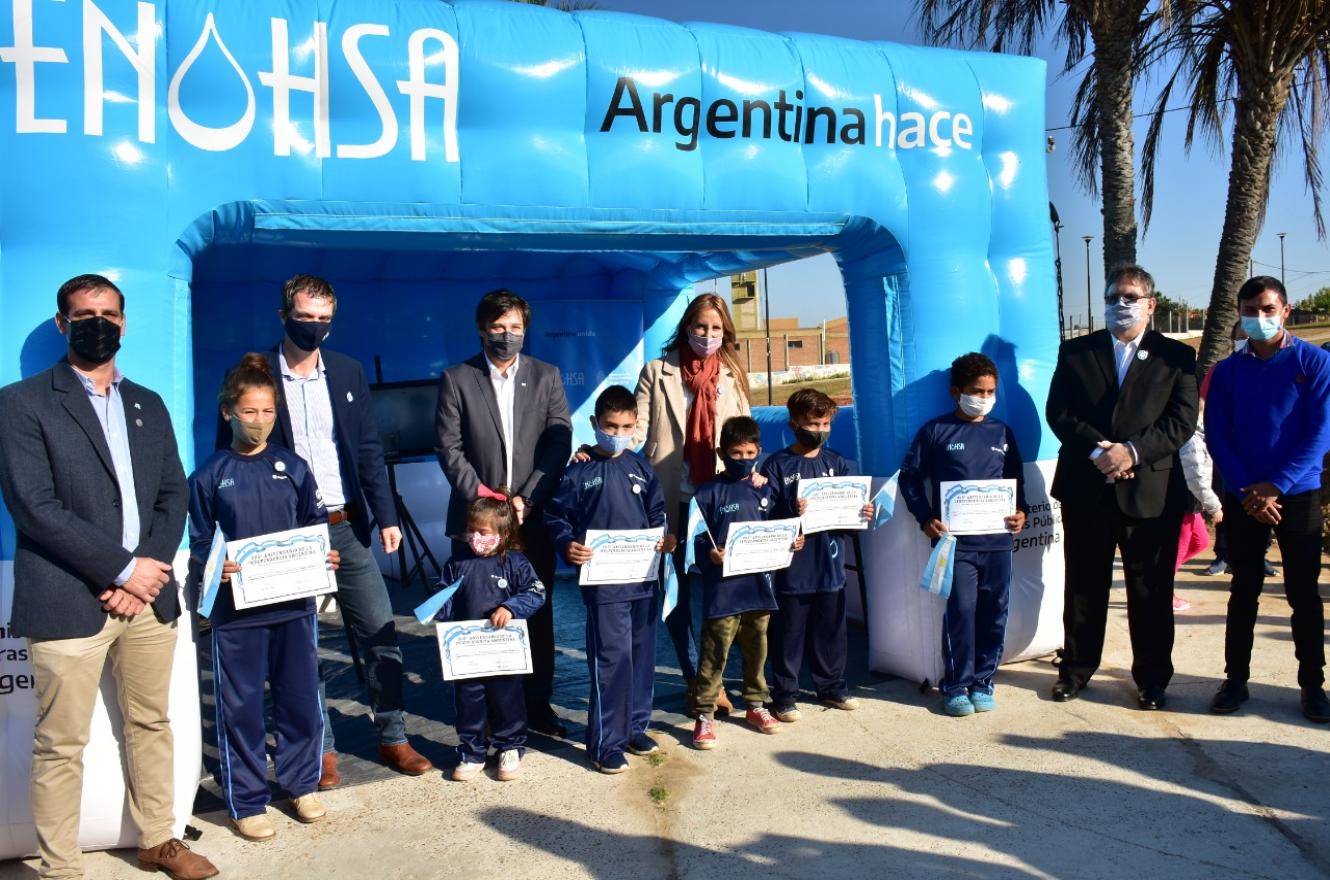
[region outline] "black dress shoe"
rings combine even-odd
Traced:
[[[532,732],[548,736],[562,738],[567,736],[567,729],[562,721],[549,706],[529,709],[528,729]]]
[[[1330,702],[1321,688],[1306,688],[1302,690],[1301,703],[1304,716],[1312,721],[1320,723],[1330,723]]]
[[[1141,689],[1138,693],[1138,708],[1142,710],[1159,710],[1164,708],[1167,701],[1165,688],[1160,686],[1151,686]]]
[[[1241,704],[1249,699],[1249,691],[1245,682],[1229,679],[1223,682],[1210,702],[1210,712],[1217,714],[1229,714],[1237,710]]]
[[[1053,701],[1060,702],[1067,702],[1077,699],[1082,686],[1073,680],[1067,679],[1059,679],[1052,689],[1051,694]]]

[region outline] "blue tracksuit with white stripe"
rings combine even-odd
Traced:
[[[317,622],[313,599],[305,598],[244,610],[235,609],[230,584],[221,584],[211,617],[216,726],[219,754],[218,780],[231,816],[236,819],[263,814],[270,799],[265,743],[264,684],[270,685],[276,746],[274,761],[278,784],[294,798],[316,792],[320,776],[324,718],[320,696],[317,660]],[[211,456],[190,478],[190,546],[192,558],[200,565],[206,560],[216,525],[230,541],[327,522],[326,513],[309,467],[296,453],[271,445],[251,457],[224,448]]]
[[[800,672],[806,648],[815,691],[818,699],[843,699],[849,694],[846,673],[848,650],[845,599],[845,533],[828,531],[807,535],[804,550],[795,554],[789,568],[775,572],[775,590],[779,609],[773,614],[768,631],[771,699],[778,709],[794,705],[798,694]],[[776,509],[771,519],[798,517],[798,487],[801,479],[855,475],[849,461],[833,450],[822,446],[811,458],[786,447],[768,456],[761,469],[776,494]]]
[[[622,754],[631,738],[646,732],[652,709],[657,618],[655,600],[657,581],[581,588],[587,610],[586,649],[591,685],[586,742],[591,760],[598,763]],[[570,542],[584,543],[587,529],[638,530],[666,525],[665,500],[656,475],[644,459],[629,450],[611,458],[594,449],[589,461],[570,464],[562,477],[557,492],[545,508],[545,520],[552,540],[561,555]]]
[[[940,690],[945,698],[975,690],[990,693],[1003,650],[1011,580],[1013,538],[1009,532],[957,536],[952,587],[944,617],[942,640],[944,675]],[[944,481],[1011,479],[1017,480],[1017,509],[1027,511],[1023,488],[1023,464],[1012,430],[999,420],[966,421],[953,413],[934,419],[920,428],[901,466],[898,491],[921,526],[941,515],[937,487]]]
[[[497,556],[477,557],[468,547],[453,555],[444,568],[442,583],[449,586],[461,580],[458,591],[445,603],[438,616],[439,620],[486,620],[500,607],[506,607],[515,619],[527,619],[545,603],[545,588],[526,556],[514,549]],[[465,762],[484,763],[491,744],[499,752],[515,749],[524,754],[528,731],[528,722],[522,675],[497,675],[454,682],[456,717],[460,756]]]

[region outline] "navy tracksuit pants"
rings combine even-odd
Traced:
[[[275,739],[274,761],[278,783],[292,798],[316,792],[321,773],[323,718],[317,659],[317,624],[315,615],[311,614],[287,621],[249,627],[225,627],[212,629],[216,725],[219,754],[218,781],[232,819],[262,814],[270,800],[267,769],[264,683],[270,685]]]
[[[459,753],[465,762],[484,763],[490,744],[499,752],[514,749],[524,754],[528,728],[524,676],[504,675],[454,682],[456,717],[456,728],[459,739]],[[486,736],[487,726],[490,733]]]
[[[654,595],[635,600],[587,606],[586,649],[591,684],[587,729],[587,745],[590,759],[600,764],[610,756],[623,753],[630,738],[646,732],[651,716],[654,688],[657,623],[657,607]]]
[[[848,695],[846,676],[847,654],[847,630],[844,588],[833,591],[797,594],[777,594],[778,610],[772,614],[768,630],[769,685],[772,702],[779,707],[795,704],[799,690],[799,677],[805,653],[808,655],[815,691],[818,698],[842,698]]]
[[[944,668],[941,692],[944,697],[967,694],[972,689],[991,693],[995,674],[1003,652],[1008,611],[1012,565],[1011,549],[991,550],[970,550],[958,548],[955,553],[952,588],[943,618],[942,648]]]

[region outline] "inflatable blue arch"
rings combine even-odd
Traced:
[[[643,360],[656,356],[700,280],[830,252],[842,271],[850,326],[854,406],[833,440],[869,474],[892,475],[915,428],[947,407],[945,368],[960,352],[986,351],[1003,371],[997,414],[1015,427],[1029,470],[1036,525],[1022,550],[1009,651],[1051,647],[1034,631],[1058,613],[1062,563],[1042,483],[1057,447],[1040,419],[1059,343],[1044,154],[1044,63],[1036,60],[586,11],[571,13],[505,2],[324,0],[248,3],[213,0],[6,0],[0,36],[0,384],[48,367],[64,349],[51,321],[55,288],[77,272],[103,272],[126,291],[128,332],[120,362],[125,372],[161,393],[174,415],[187,468],[211,451],[215,390],[225,364],[277,341],[280,281],[299,270],[330,277],[341,297],[330,346],[382,366],[385,381],[427,378],[477,350],[471,310],[479,293],[503,284],[525,294],[536,308],[529,349],[562,365],[574,410],[608,380],[632,384]],[[938,605],[912,586],[927,549],[905,516],[865,542],[875,666],[927,677],[935,665]],[[13,524],[1,516],[0,585],[9,577]]]

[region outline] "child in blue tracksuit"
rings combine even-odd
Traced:
[[[655,579],[639,583],[582,587],[582,596],[587,608],[586,651],[591,681],[586,743],[592,764],[603,773],[614,774],[628,770],[625,750],[644,756],[657,750],[657,743],[646,733],[652,709],[656,631]],[[610,386],[597,398],[593,420],[597,443],[586,462],[574,462],[565,472],[555,495],[545,508],[545,520],[553,543],[568,563],[578,566],[591,560],[593,553],[584,543],[587,529],[644,529],[666,526],[664,495],[653,469],[630,448],[638,414],[633,393],[621,386]],[[656,544],[657,553],[670,553],[676,541],[668,534]]]
[[[487,620],[495,628],[503,628],[513,619],[527,619],[545,603],[545,588],[528,559],[518,549],[518,524],[517,512],[508,498],[484,497],[472,501],[467,510],[467,530],[462,539],[468,548],[452,556],[443,570],[442,583],[446,586],[458,585],[457,591],[443,606],[438,616],[442,620]],[[507,782],[517,778],[529,731],[523,681],[515,674],[454,681],[456,715],[460,760],[451,777],[457,781],[469,781],[483,769],[490,745],[499,753],[498,780]]]
[[[847,638],[845,601],[844,532],[826,531],[807,536],[803,551],[795,555],[791,566],[774,575],[779,609],[773,614],[768,633],[772,711],[781,722],[791,723],[802,718],[796,702],[804,653],[807,646],[816,698],[825,705],[844,710],[859,709],[859,701],[849,695],[845,673],[847,662]],[[798,497],[800,479],[855,475],[849,461],[824,445],[838,407],[828,395],[815,389],[801,389],[788,398],[787,407],[796,443],[769,456],[761,470],[777,494],[777,507],[773,518],[799,517],[805,505]],[[871,502],[861,511],[867,520],[873,517]]]
[[[955,717],[994,709],[993,680],[1003,651],[1011,577],[1013,535],[1023,530],[1027,509],[1023,491],[1023,463],[1010,427],[988,416],[996,399],[998,377],[996,365],[983,354],[971,353],[956,359],[951,366],[951,394],[959,405],[954,412],[930,421],[920,428],[901,466],[898,490],[923,531],[934,543],[948,530],[940,518],[938,488],[943,481],[1004,479],[1017,480],[1016,513],[1006,518],[1007,531],[992,534],[956,536],[952,587],[945,610],[942,638],[944,673],[941,689],[944,711]]]
[[[692,744],[699,749],[713,749],[716,741],[713,718],[731,645],[737,638],[742,656],[743,697],[747,707],[745,721],[762,733],[780,733],[780,723],[765,706],[769,696],[764,670],[767,656],[767,633],[772,612],[777,609],[772,572],[723,577],[724,550],[732,523],[766,520],[773,514],[776,498],[770,483],[754,484],[755,467],[762,448],[759,424],[748,416],[731,417],[722,428],[718,450],[726,470],[699,488],[693,497],[710,533],[698,535],[693,543],[704,587],[703,615],[696,694],[698,713]],[[805,539],[800,535],[794,547],[801,550]]]
[[[211,615],[211,630],[219,765],[218,778],[234,827],[246,839],[266,840],[275,833],[266,809],[270,799],[265,743],[264,684],[271,688],[277,782],[290,795],[300,821],[314,822],[326,814],[316,795],[321,772],[323,719],[317,663],[317,622],[313,598],[302,598],[238,611],[235,606],[229,579],[241,568],[228,559]],[[201,566],[208,557],[215,527],[230,541],[324,523],[327,518],[312,471],[296,453],[266,443],[276,418],[277,387],[263,354],[249,354],[228,374],[219,397],[222,413],[232,430],[232,445],[213,454],[190,478],[190,546],[192,558]],[[337,551],[329,551],[329,564],[336,567]]]

